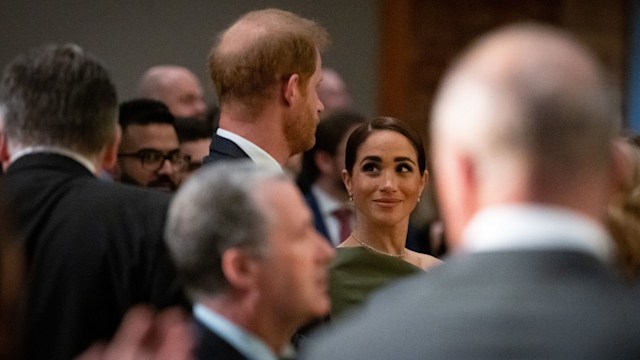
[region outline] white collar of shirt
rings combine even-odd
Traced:
[[[253,335],[245,331],[228,320],[205,306],[197,303],[194,307],[193,312],[194,316],[209,328],[230,344],[247,358],[253,360],[277,360],[276,356],[268,347],[265,343]]]
[[[341,208],[342,208],[343,204],[334,198],[322,189],[316,185],[311,185],[311,193],[315,196],[320,210],[323,215],[327,216],[332,215],[332,212]]]
[[[95,165],[86,157],[78,153],[64,148],[53,146],[31,146],[19,150],[10,157],[10,163],[14,162],[21,157],[31,154],[38,153],[51,153],[56,154],[70,158],[74,160],[82,165],[89,170],[92,174],[96,174],[97,171]]]
[[[233,142],[243,150],[250,158],[253,162],[259,166],[283,173],[282,166],[268,153],[250,141],[236,134],[218,127],[216,134]]]
[[[563,249],[579,250],[593,255],[606,262],[610,262],[612,257],[612,241],[608,234],[602,226],[590,219],[578,213],[564,208],[530,204],[491,207],[481,211],[472,219],[462,234],[462,246],[465,251],[476,252],[512,250]]]
[[[311,191],[316,200],[319,209],[331,241],[335,247],[341,243],[340,234],[340,222],[333,214],[334,211],[340,209],[346,205],[337,200],[315,184],[311,186]],[[353,222],[352,227],[353,229]]]

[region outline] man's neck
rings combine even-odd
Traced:
[[[282,116],[277,109],[268,107],[258,115],[252,115],[247,111],[235,110],[221,110],[219,127],[236,134],[250,141],[268,153],[283,167],[291,155],[288,145],[283,132]]]
[[[272,311],[260,311],[260,306],[247,299],[232,298],[231,296],[220,296],[215,299],[211,299],[201,302],[205,305],[237,326],[259,338],[272,350],[274,354],[279,354],[290,341],[298,327],[293,325],[284,325],[277,321]]]

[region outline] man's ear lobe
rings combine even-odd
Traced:
[[[283,90],[282,88],[283,95],[283,99],[287,105],[292,106],[295,99],[300,94],[298,85],[300,80],[299,75],[295,73],[291,75],[283,85]]]

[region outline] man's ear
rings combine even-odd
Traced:
[[[121,134],[122,134],[120,125],[116,125],[115,133],[113,139],[105,146],[100,154],[99,162],[98,167],[106,171],[113,173],[115,167],[117,163],[119,147],[121,139]]]
[[[256,269],[257,264],[255,256],[251,256],[247,251],[239,248],[230,248],[223,253],[221,261],[222,272],[233,289],[248,289],[252,287],[255,281],[255,276],[258,272]]]
[[[294,74],[290,75],[286,82],[283,85],[282,91],[284,100],[287,105],[292,106],[295,100],[300,94],[299,87],[298,87],[300,79],[299,80],[299,75],[294,73]]]

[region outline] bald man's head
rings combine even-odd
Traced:
[[[468,221],[482,208],[499,204],[530,202],[565,206],[597,218],[608,200],[612,175],[612,140],[619,127],[618,105],[601,66],[593,55],[569,34],[554,28],[538,25],[526,24],[504,28],[484,36],[463,54],[446,76],[435,100],[432,116],[432,154],[437,187],[448,232],[454,241],[459,238]]]
[[[221,104],[230,101],[238,101],[251,108],[260,108],[266,100],[272,98],[279,82],[294,74],[300,75],[300,85],[305,85],[315,71],[318,54],[329,44],[329,35],[323,27],[311,20],[303,18],[293,13],[277,9],[265,9],[250,12],[244,15],[220,35],[209,56],[209,70]]]
[[[433,114],[434,133],[453,139],[461,146],[487,156],[487,161],[505,156],[521,156],[531,161],[538,158],[542,165],[585,166],[606,162],[610,138],[617,132],[619,118],[618,109],[605,75],[595,56],[568,34],[556,29],[538,25],[526,24],[505,28],[484,37],[459,60],[447,76],[437,98]]]
[[[163,102],[167,105],[174,116],[179,117],[186,117],[204,119],[206,114],[206,105],[204,98],[203,90],[199,80],[191,71],[183,67],[172,65],[162,65],[149,68],[143,75],[139,81],[137,96],[141,98],[147,98]]]

